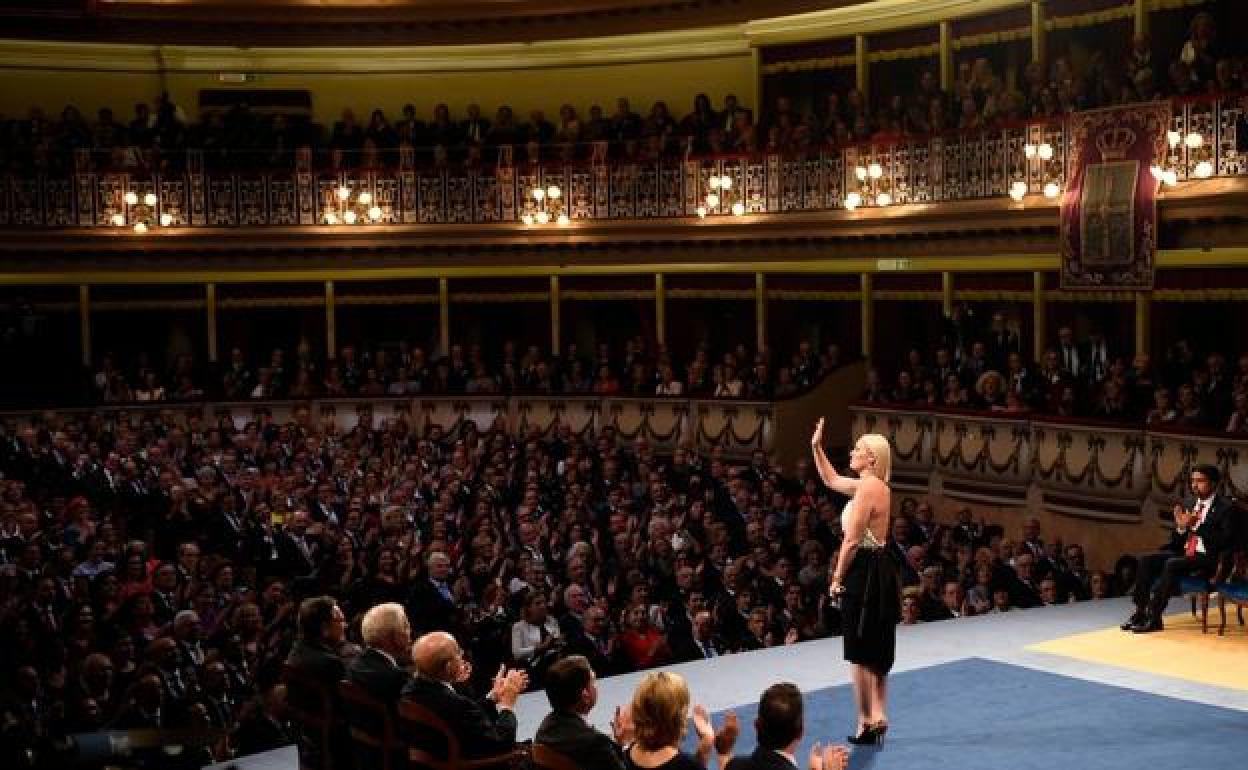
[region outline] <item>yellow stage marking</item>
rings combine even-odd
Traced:
[[[1228,621],[1225,636],[1217,636],[1219,620],[1216,608],[1210,610],[1208,633],[1202,634],[1199,620],[1186,612],[1165,617],[1165,631],[1149,634],[1133,634],[1114,628],[1084,633],[1030,645],[1026,649],[1211,685],[1248,691],[1248,666],[1243,665],[1248,658],[1248,631],[1237,623],[1234,607],[1228,607]]]

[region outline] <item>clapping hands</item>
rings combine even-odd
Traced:
[[[817,741],[812,747],[809,758],[809,770],[843,770],[847,767],[849,754],[847,749],[843,746],[831,745],[822,748]]]

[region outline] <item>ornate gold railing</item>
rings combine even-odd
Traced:
[[[626,441],[645,439],[659,452],[687,444],[705,449],[716,445],[732,456],[744,456],[756,449],[770,450],[774,439],[774,404],[767,402],[669,398],[497,396],[461,396],[422,398],[351,398],[292,401],[220,402],[200,404],[137,404],[61,410],[54,414],[83,416],[91,412],[113,420],[123,415],[129,420],[140,420],[146,415],[162,414],[175,423],[193,412],[216,419],[227,417],[239,428],[268,414],[275,423],[328,424],[346,433],[362,423],[379,428],[398,419],[404,421],[419,434],[436,425],[447,435],[457,435],[471,423],[482,431],[498,425],[515,437],[547,436],[564,424],[577,436],[611,427]],[[11,413],[14,418],[30,419],[29,413]]]
[[[1030,193],[1039,194],[1050,180],[1063,185],[1066,175],[1066,128],[1059,122],[1026,124],[976,132],[886,139],[799,155],[761,155],[663,160],[655,162],[511,163],[509,153],[500,153],[502,163],[418,169],[407,151],[396,168],[317,171],[306,160],[290,170],[246,171],[211,168],[200,153],[187,151],[181,170],[166,172],[92,170],[85,157],[61,165],[73,171],[0,175],[0,227],[105,228],[166,219],[172,227],[310,226],[324,223],[328,212],[339,211],[335,193],[341,187],[370,194],[382,213],[379,223],[412,225],[517,223],[535,207],[531,191],[557,184],[563,193],[563,207],[572,222],[695,217],[713,175],[732,179],[732,189],[708,215],[728,217],[732,203],[743,202],[747,214],[840,210],[849,191],[857,190],[856,168],[879,164],[880,176],[873,188],[888,189],[893,205],[1006,197],[1015,181],[1025,181]],[[1201,132],[1206,146],[1193,150],[1181,143],[1166,160],[1182,181],[1193,175],[1197,161],[1211,160],[1216,177],[1248,174],[1248,165],[1237,148],[1241,98],[1228,96],[1175,102],[1171,128],[1183,134]],[[1025,144],[1052,146],[1052,160],[1025,157]],[[157,197],[154,207],[144,203],[149,193]],[[868,194],[862,206],[877,205]],[[128,192],[138,204],[124,203]]]
[[[1137,520],[1155,513],[1165,518],[1173,502],[1186,494],[1186,475],[1194,463],[1211,463],[1222,470],[1224,493],[1241,498],[1248,494],[1248,438],[1212,433],[1152,431],[1136,427],[1047,417],[1013,418],[981,413],[900,410],[858,405],[852,406],[854,436],[869,432],[881,432],[892,440],[895,473],[900,487],[917,491],[937,490],[945,496],[996,505],[1023,505],[1035,499],[1050,511],[1078,517],[1115,520]]]

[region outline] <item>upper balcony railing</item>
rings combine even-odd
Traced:
[[[344,210],[338,192],[345,188],[355,203],[364,192],[370,201],[357,218],[361,226],[370,222],[367,211],[375,206],[378,225],[519,224],[542,207],[554,222],[562,212],[571,223],[631,219],[672,219],[698,217],[714,176],[731,179],[731,188],[706,212],[709,217],[732,217],[733,204],[741,203],[745,214],[843,210],[849,193],[860,192],[864,208],[878,207],[878,192],[888,192],[889,205],[1007,198],[1015,182],[1025,182],[1028,194],[1040,195],[1050,182],[1064,188],[1068,163],[1066,124],[1061,121],[1024,123],[979,131],[923,136],[880,137],[852,146],[820,148],[804,154],[763,154],[618,161],[592,149],[585,160],[529,160],[524,148],[500,148],[497,163],[416,164],[414,152],[400,150],[394,167],[317,170],[310,154],[301,153],[288,170],[241,170],[216,164],[201,151],[188,151],[176,160],[121,170],[94,169],[89,151],[60,165],[68,170],[0,175],[0,227],[116,229],[141,223],[179,227],[319,226]],[[1199,131],[1205,144],[1195,149],[1180,143],[1166,160],[1181,181],[1194,177],[1198,161],[1210,161],[1214,176],[1248,175],[1248,136],[1239,137],[1244,99],[1236,95],[1175,101],[1171,129],[1183,135]],[[538,204],[531,192],[557,185],[561,194],[556,204]],[[1025,146],[1050,145],[1052,158],[1026,157]],[[856,172],[860,167],[879,172],[861,183]]]

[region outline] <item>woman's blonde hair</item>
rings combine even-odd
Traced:
[[[887,438],[879,434],[865,434],[860,439],[863,445],[871,454],[874,458],[874,472],[876,476],[886,482],[890,480],[891,468],[891,446]]]
[[[684,734],[690,700],[690,695],[685,679],[680,675],[664,671],[646,673],[635,692],[631,706],[631,713],[635,728],[636,741],[643,749],[652,750],[678,746]]]

